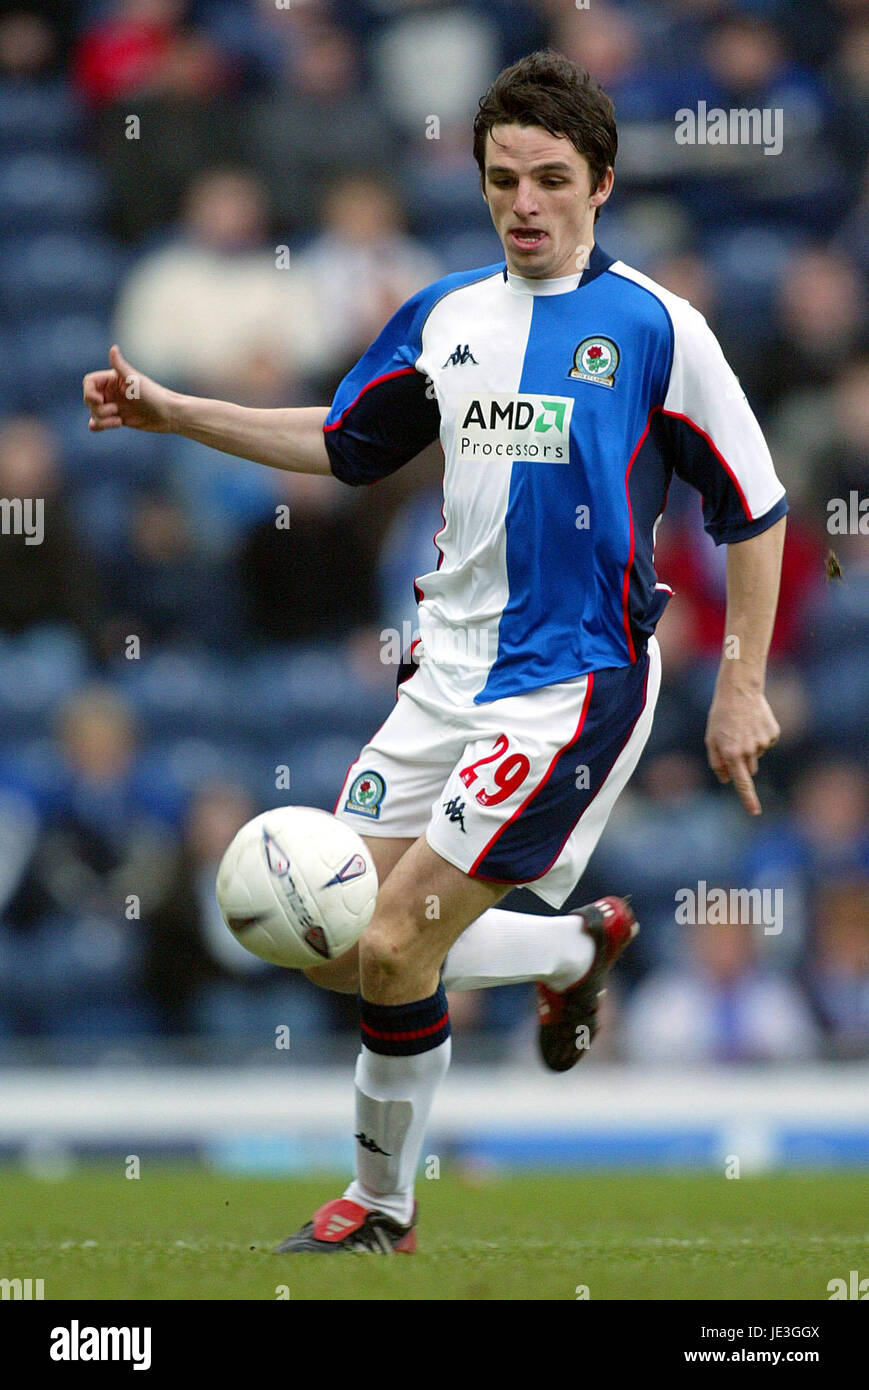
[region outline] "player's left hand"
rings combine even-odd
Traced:
[[[717,688],[707,722],[705,741],[710,766],[722,784],[733,783],[743,805],[750,815],[760,815],[761,807],[754,784],[760,756],[778,741],[780,729],[763,692],[728,684]]]

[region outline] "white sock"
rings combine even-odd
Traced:
[[[595,947],[591,938],[581,931],[581,914],[552,917],[511,912],[504,909],[492,908],[482,913],[466,930],[447,954],[441,979],[446,990],[469,990],[529,981],[542,981],[557,991],[563,991],[583,978],[592,964]]]
[[[436,1091],[448,1068],[451,1054],[451,1040],[449,1036],[436,1047],[410,1056],[385,1055],[371,1051],[363,1044],[357,1063],[355,1075],[356,1099],[357,1175],[344,1192],[344,1197],[370,1209],[385,1212],[404,1226],[411,1222],[414,1203],[414,1182],[430,1111]]]

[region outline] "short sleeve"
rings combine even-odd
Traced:
[[[433,389],[425,376],[415,368],[421,352],[421,328],[426,308],[422,295],[416,295],[398,310],[357,364],[340,383],[324,425],[324,439],[334,476],[352,485],[370,484],[396,471],[439,437],[440,413]]]
[[[766,441],[741,387],[703,316],[683,300],[680,309],[673,313],[674,331],[673,361],[663,410],[674,471],[702,494],[705,529],[717,544],[746,540],[772,526],[788,509],[783,485],[777,477]]]

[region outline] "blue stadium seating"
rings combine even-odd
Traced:
[[[105,319],[95,314],[80,313],[30,321],[20,325],[10,337],[19,372],[26,378],[29,407],[48,409],[59,404],[80,402],[82,377],[92,364],[104,362],[110,335],[109,326]]]
[[[162,436],[124,428],[104,431],[96,435],[88,429],[88,413],[81,400],[81,378],[86,371],[107,364],[108,337],[103,339],[98,357],[86,359],[81,355],[77,399],[47,409],[45,413],[48,421],[56,431],[61,442],[61,462],[64,477],[71,488],[106,481],[119,481],[131,486],[155,483],[165,472],[169,455],[168,440]]]
[[[6,319],[16,321],[75,312],[98,312],[108,315],[127,260],[110,239],[100,234],[77,235],[62,229],[27,237],[5,238],[0,263],[0,311]]]
[[[104,212],[106,200],[105,182],[97,164],[79,155],[40,152],[28,152],[0,161],[0,232],[42,232],[48,227],[83,227],[95,225]]]
[[[78,101],[63,81],[47,80],[40,83],[0,81],[0,148],[10,155],[40,151],[51,151],[61,147],[68,149],[79,141],[84,116]]]
[[[4,739],[47,731],[56,708],[85,682],[88,669],[87,657],[79,638],[69,628],[33,628],[23,637],[0,637],[0,723]]]

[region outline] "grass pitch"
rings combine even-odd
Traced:
[[[317,1206],[340,1193],[345,1179],[249,1179],[143,1161],[140,1179],[126,1179],[121,1161],[109,1166],[82,1168],[63,1180],[45,1181],[8,1169],[0,1174],[0,1277],[43,1278],[46,1299],[275,1300],[286,1286],[291,1300],[575,1300],[582,1285],[592,1300],[777,1299],[827,1300],[829,1280],[866,1267],[869,1232],[869,1183],[864,1175],[794,1174],[727,1180],[723,1176],[615,1173],[544,1174],[469,1180],[446,1176],[420,1185],[420,1251],[412,1257],[274,1256],[272,1246],[303,1223]]]

